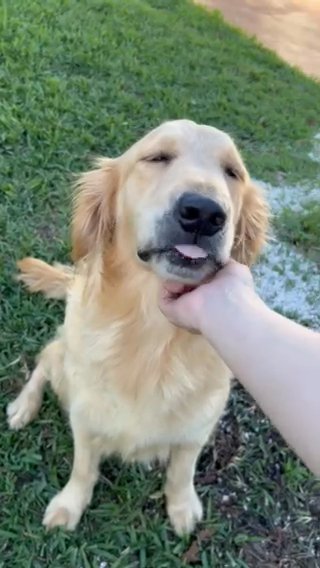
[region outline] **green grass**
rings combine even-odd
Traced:
[[[305,205],[303,211],[295,212],[288,208],[284,209],[281,213],[275,220],[275,227],[280,238],[296,246],[301,249],[310,257],[315,261],[320,263],[320,207],[319,203],[311,201]]]
[[[279,174],[287,181],[316,179],[319,167],[307,157],[320,114],[320,87],[226,25],[217,14],[211,15],[180,0],[19,0],[4,2],[0,9],[0,240],[0,291],[1,295],[0,384],[3,408],[20,388],[37,352],[63,317],[63,306],[27,295],[13,280],[15,260],[29,253],[48,259],[67,260],[71,173],[87,168],[90,156],[95,154],[116,155],[150,127],[168,118],[187,117],[224,128],[237,139],[254,176],[273,181]],[[0,475],[0,568],[96,568],[103,560],[109,568],[150,567],[162,568],[188,565],[185,555],[195,538],[199,540],[194,565],[206,567],[281,566],[317,567],[317,486],[241,390],[236,389],[230,402],[228,414],[219,431],[216,453],[210,446],[204,452],[199,465],[198,487],[205,505],[205,521],[191,540],[176,539],[165,518],[162,501],[149,498],[162,485],[158,470],[146,472],[137,467],[125,467],[114,461],[106,463],[92,503],[74,535],[58,531],[47,535],[41,527],[41,517],[48,500],[68,478],[73,450],[68,426],[52,396],[47,397],[39,419],[19,434],[8,431],[2,413]]]

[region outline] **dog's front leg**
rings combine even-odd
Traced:
[[[39,357],[39,361],[30,378],[16,399],[8,405],[7,411],[8,421],[10,428],[17,430],[22,428],[30,422],[37,414],[42,402],[43,393],[47,379],[53,376],[59,376],[60,380],[63,375],[63,366],[64,346],[62,341],[58,339],[50,342],[42,351]]]
[[[70,479],[62,491],[55,496],[49,504],[44,515],[43,524],[48,528],[52,528],[58,526],[62,526],[70,530],[74,529],[79,521],[84,510],[91,500],[93,489],[99,474],[99,464],[101,456],[100,446],[96,444],[92,437],[85,428],[85,426],[78,416],[73,416],[71,411],[71,423],[74,441],[74,454],[73,467]]]
[[[201,449],[201,445],[178,445],[171,448],[169,465],[167,471],[167,479],[165,488],[165,492],[167,503],[167,511],[171,522],[175,530],[178,535],[191,533],[197,521],[201,520],[202,516],[202,506],[194,487],[194,475],[196,462]]]

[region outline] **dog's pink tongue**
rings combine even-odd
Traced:
[[[174,248],[178,251],[184,256],[188,258],[196,259],[201,258],[207,258],[208,254],[201,248],[195,245],[178,245]]]

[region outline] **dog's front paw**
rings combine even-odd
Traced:
[[[62,491],[52,499],[47,508],[43,520],[43,525],[48,529],[52,529],[55,527],[63,527],[69,530],[74,530],[80,519],[82,511],[78,504],[74,502]]]
[[[30,422],[34,417],[37,413],[42,400],[40,398],[35,391],[28,392],[28,390],[24,389],[15,400],[8,405],[7,410],[7,417],[9,426],[11,429],[18,430],[22,428]]]
[[[201,503],[194,489],[190,493],[187,499],[186,498],[179,500],[178,499],[168,500],[167,507],[167,511],[171,522],[176,533],[180,536],[190,534],[193,530],[197,522],[202,519],[203,512]]]

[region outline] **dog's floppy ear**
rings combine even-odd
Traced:
[[[72,225],[72,255],[75,262],[85,257],[92,251],[97,250],[103,246],[106,242],[111,242],[115,228],[115,196],[118,185],[118,171],[114,160],[105,158],[97,161],[98,168],[89,172],[82,174],[77,181],[75,190],[74,207]]]
[[[266,241],[269,223],[269,209],[261,189],[249,181],[246,187],[239,219],[236,228],[235,240],[232,252],[232,257],[243,264],[250,266],[253,264],[260,253]]]

